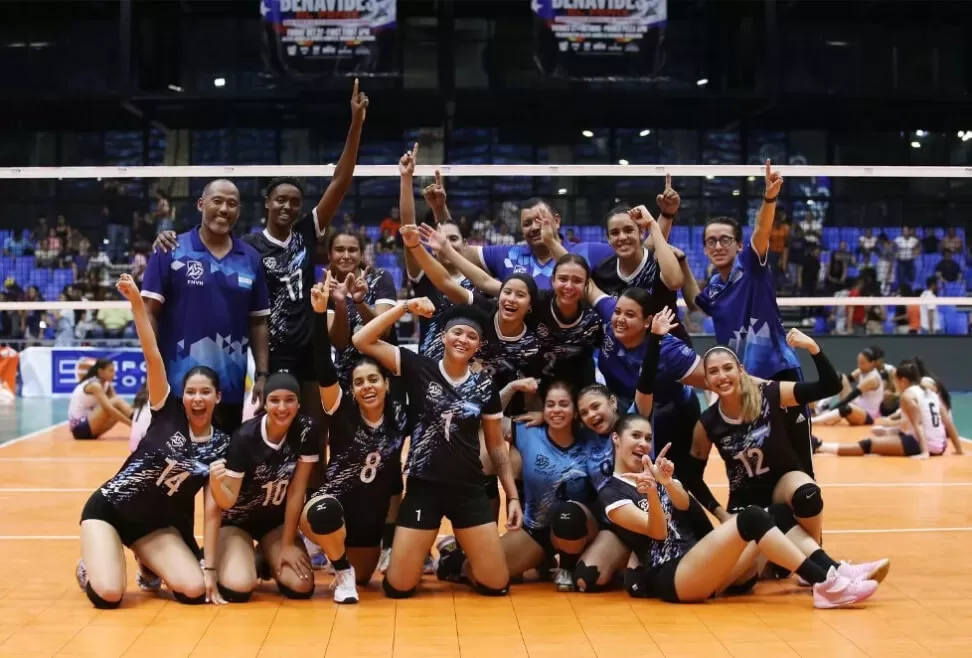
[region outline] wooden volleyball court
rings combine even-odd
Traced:
[[[922,462],[910,459],[818,457],[815,465],[825,495],[826,549],[837,558],[891,558],[891,573],[874,598],[856,610],[814,610],[809,592],[793,583],[758,583],[755,595],[697,605],[678,606],[629,598],[622,590],[599,594],[559,594],[549,582],[515,585],[506,599],[483,598],[464,588],[425,577],[419,596],[399,602],[384,599],[376,576],[356,606],[339,606],[330,601],[329,574],[317,572],[318,589],[313,601],[286,601],[266,584],[247,605],[190,607],[138,591],[134,582],[134,562],[129,567],[129,588],[120,610],[96,611],[76,585],[73,572],[79,555],[77,519],[92,490],[115,472],[127,453],[127,438],[118,430],[98,441],[76,442],[63,425],[0,446],[0,656],[124,656],[331,657],[476,657],[689,656],[712,657],[972,656],[972,573],[966,560],[972,545],[972,458],[946,456]],[[720,499],[726,496],[722,464],[713,456],[707,477]],[[820,428],[824,440],[854,440],[860,430]]]

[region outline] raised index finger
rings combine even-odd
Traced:
[[[352,99],[357,99],[359,91],[359,82],[358,78],[355,78],[354,81],[353,88],[353,92]]]
[[[663,447],[656,457],[656,461],[662,459],[667,453],[671,447],[671,441]]]
[[[415,142],[412,151],[412,155],[413,161],[417,161],[417,157],[419,149],[419,142]]]
[[[671,184],[671,175],[670,173],[666,173],[665,182],[665,188],[667,189],[671,189],[672,185]]]
[[[771,175],[772,173],[772,166],[771,161],[770,159],[766,159],[765,164],[765,174],[768,179]]]
[[[435,184],[441,187],[442,183],[441,173],[439,169],[435,169]]]

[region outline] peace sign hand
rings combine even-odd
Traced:
[[[780,173],[772,170],[772,166],[771,162],[768,158],[765,163],[765,191],[764,198],[774,200],[779,194],[784,180]]]
[[[680,206],[680,197],[676,190],[672,187],[671,180],[671,174],[666,174],[664,191],[656,197],[656,201],[663,216],[672,217],[677,213]]]

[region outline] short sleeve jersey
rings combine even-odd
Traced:
[[[487,270],[493,277],[502,280],[511,274],[518,272],[530,274],[540,289],[550,289],[553,270],[556,263],[555,259],[550,259],[541,264],[526,243],[518,243],[513,245],[499,245],[479,247],[481,259]],[[580,255],[593,267],[614,253],[606,243],[589,243],[565,243],[564,246],[568,252]]]
[[[357,404],[351,395],[342,394],[338,407],[326,420],[329,425],[330,456],[326,472],[326,481],[320,492],[333,495],[346,505],[384,505],[402,480],[401,453],[405,437],[411,432],[405,406],[397,401],[387,400],[383,420],[374,426],[363,419]]]
[[[527,321],[541,342],[540,358],[541,376],[546,379],[556,379],[565,380],[573,384],[576,391],[594,381],[593,356],[594,350],[603,342],[603,326],[601,318],[595,309],[582,302],[579,315],[571,320],[565,320],[559,312],[553,291],[542,290]]]
[[[277,240],[266,230],[244,236],[240,239],[254,248],[260,256],[265,275],[269,298],[269,346],[272,372],[284,368],[293,369],[302,359],[311,359],[312,333],[310,292],[315,280],[314,261],[317,238],[322,234],[317,230],[316,208],[311,215],[295,223],[289,237],[284,241]]]
[[[419,322],[420,334],[419,353],[434,359],[442,358],[443,346],[441,339],[442,326],[441,321],[442,315],[454,304],[435,287],[422,272],[418,279],[412,279],[415,298],[428,297],[435,307],[435,312],[431,318],[420,318]],[[457,280],[464,289],[472,291],[475,287],[465,276]]]
[[[584,437],[585,453],[586,457],[585,468],[588,478],[597,492],[614,473],[614,450],[610,433],[605,435],[598,435],[585,427],[580,431]]]
[[[613,297],[618,297],[627,287],[637,287],[649,291],[651,298],[651,313],[655,314],[667,306],[679,319],[677,300],[677,292],[670,290],[661,279],[659,266],[653,250],[643,249],[643,256],[640,266],[630,275],[622,275],[617,255],[612,255],[594,268],[592,275],[593,280],[602,291]],[[672,335],[691,345],[691,339],[683,323],[679,322],[679,325],[672,330]]]
[[[570,500],[584,503],[592,497],[593,491],[586,474],[587,447],[582,439],[578,439],[569,447],[563,448],[551,440],[545,427],[530,427],[519,423],[515,425],[515,444],[522,458],[522,477],[525,491],[524,510],[524,524],[535,529],[550,527],[559,502]]]
[[[370,268],[365,275],[368,291],[365,296],[364,303],[373,308],[379,304],[386,304],[393,305],[397,303],[398,295],[396,286],[391,275],[385,270],[378,268]],[[350,386],[351,375],[355,365],[362,355],[349,343],[347,347],[338,351],[336,366],[342,386],[347,390]],[[349,298],[348,299],[347,310],[351,337],[366,324]],[[390,335],[383,340],[392,344],[397,344],[397,335],[393,327]]]
[[[409,413],[415,424],[406,466],[408,475],[423,480],[469,486],[481,486],[483,474],[480,456],[480,428],[482,419],[502,419],[502,409],[498,394],[488,373],[471,368],[461,380],[453,380],[446,375],[440,362],[399,348],[399,371],[409,391]]]
[[[288,488],[298,461],[319,462],[321,450],[320,433],[315,421],[307,415],[299,414],[294,418],[283,440],[276,444],[271,442],[267,434],[267,414],[262,414],[243,423],[233,434],[227,454],[225,467],[227,477],[242,478],[241,488],[235,505],[231,509],[222,511],[223,522],[231,524],[250,523],[263,523],[278,519],[282,525]]]
[[[774,277],[766,262],[760,259],[751,243],[742,250],[728,278],[724,281],[719,273],[713,274],[706,287],[695,299],[700,309],[712,318],[718,343],[728,345],[737,355],[749,374],[764,379],[773,379],[779,372],[800,367],[799,360],[793,348],[788,345],[776,297]]]
[[[173,524],[191,518],[195,496],[208,481],[210,464],[226,456],[230,436],[214,428],[211,438],[199,440],[192,436],[181,397],[170,392],[161,408],[154,410],[145,436],[136,449],[125,461],[118,473],[102,485],[101,492],[123,518],[141,520],[166,515],[174,519]]]
[[[780,385],[777,381],[760,384],[762,402],[760,411],[756,419],[750,423],[738,422],[723,415],[717,403],[703,412],[700,421],[705,429],[709,439],[716,447],[725,464],[730,492],[729,508],[734,509],[752,504],[765,507],[772,502],[772,491],[781,476],[788,472],[801,470],[800,462],[786,433],[787,423],[785,410],[780,405]]]
[[[492,379],[498,390],[511,381],[527,376],[539,376],[539,360],[542,344],[536,333],[525,323],[519,335],[507,336],[501,333],[497,314],[498,300],[486,297],[476,292],[470,292],[470,302],[489,317],[488,323],[483,328],[483,334],[476,358]]]
[[[668,528],[666,540],[659,541],[613,524],[612,529],[618,536],[638,557],[644,566],[655,568],[684,555],[694,545],[696,540],[683,513],[675,508],[670,497],[664,487],[659,486],[657,490]],[[627,505],[633,505],[648,514],[649,506],[647,497],[639,493],[634,485],[626,479],[615,475],[599,490],[599,500],[603,505],[606,513]]]
[[[178,236],[176,249],[169,253],[155,252],[149,260],[143,281],[142,295],[163,304],[158,320],[158,340],[172,391],[180,396],[185,375],[192,368],[201,365],[210,367],[218,374],[224,402],[240,405],[243,401],[247,368],[251,317],[270,315],[266,282],[260,256],[254,248],[233,237],[232,250],[221,259],[215,258],[202,242],[197,227]]]

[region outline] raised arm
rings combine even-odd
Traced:
[[[669,290],[679,290],[683,284],[682,270],[677,257],[667,241],[660,225],[650,214],[645,206],[639,206],[628,212],[632,219],[645,231],[649,233],[655,256],[659,266],[661,280]]]
[[[407,226],[415,226],[416,222],[415,217],[414,184],[413,178],[415,165],[419,149],[419,144],[415,143],[412,150],[405,153],[399,161],[400,185],[399,212],[403,228]],[[407,247],[405,253],[405,261],[407,273],[411,280],[417,280],[422,273],[422,268]],[[402,231],[403,241],[406,233]]]
[[[680,197],[676,190],[672,187],[671,174],[666,174],[665,179],[665,189],[656,198],[660,213],[658,221],[666,242],[669,238],[675,218],[680,206]]]
[[[383,367],[395,375],[401,375],[399,348],[380,339],[408,312],[427,318],[434,314],[436,308],[428,298],[414,298],[396,304],[362,327],[352,338],[353,345],[360,353],[373,358]]]
[[[150,318],[137,286],[131,276],[127,274],[122,274],[117,285],[119,292],[129,301],[137,334],[146,360],[146,380],[151,408],[157,410],[164,404],[169,392],[169,387],[164,364]]]
[[[766,258],[769,245],[769,239],[775,218],[777,198],[782,188],[783,178],[779,173],[772,170],[771,160],[767,159],[765,163],[765,187],[764,198],[757,216],[756,226],[751,239],[751,244],[761,261]]]
[[[437,224],[451,220],[451,215],[447,207],[447,196],[442,179],[441,172],[436,168],[435,173],[434,183],[425,187],[423,191],[423,197],[433,213],[433,216]]]
[[[351,100],[352,117],[351,124],[345,145],[330,182],[315,209],[318,235],[322,235],[338,210],[353,181],[353,175],[358,153],[362,129],[365,119],[369,101],[366,95],[359,91],[359,81],[355,78]]]
[[[429,231],[427,227],[423,226],[418,228],[425,243],[429,246],[440,251],[444,259],[448,261],[479,290],[488,295],[495,297],[499,295],[501,288],[501,282],[484,269],[479,267],[466,257],[468,248],[461,251],[456,250],[448,240],[444,240],[436,233]]]
[[[651,330],[647,340],[645,355],[636,388],[635,403],[639,414],[650,419],[653,407],[653,391],[659,360],[662,337],[678,324],[674,322],[674,313],[667,307],[655,314],[651,324]]]
[[[442,240],[437,232],[426,224],[419,227],[402,227],[403,241],[408,252],[416,261],[431,283],[455,304],[470,304],[470,292],[461,286],[449,273],[424,247],[428,246],[444,254],[456,263],[463,258],[451,246],[447,240]],[[467,262],[462,266],[471,273],[470,281],[486,293],[495,296],[499,294],[500,283],[484,271],[471,265]]]
[[[818,372],[819,381],[792,383],[794,382],[780,382],[780,401],[782,406],[787,407],[800,406],[835,395],[840,392],[841,388],[840,378],[833,366],[814,340],[796,329],[791,329],[787,336],[787,342],[791,347],[806,349],[811,355]]]
[[[320,397],[323,409],[328,415],[333,414],[340,403],[342,392],[337,371],[333,362],[332,352],[326,317],[327,306],[331,291],[336,285],[333,275],[328,269],[325,281],[312,287],[311,292],[311,304],[314,312],[313,327],[313,344],[315,364],[315,372],[318,379]]]

